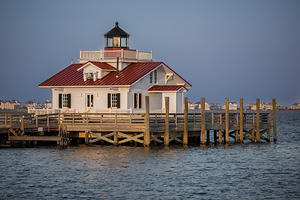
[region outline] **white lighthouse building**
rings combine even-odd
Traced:
[[[129,34],[122,30],[116,21],[115,27],[105,34],[105,49],[98,51],[80,51],[80,56],[79,63],[70,65],[39,85],[41,87],[51,88],[52,92],[52,109],[56,112],[134,112],[145,112],[145,96],[149,96],[150,106],[150,112],[164,112],[164,101],[165,97],[169,97],[170,107],[170,113],[174,113],[183,112],[183,102],[184,94],[192,86],[178,74],[163,62],[156,62],[152,60],[152,52],[146,52],[129,49]]]

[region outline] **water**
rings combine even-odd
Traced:
[[[147,149],[140,147],[124,147],[102,146],[88,147],[84,145],[77,147],[72,147],[65,150],[58,150],[54,148],[34,148],[0,149],[0,199],[188,199],[300,199],[300,113],[278,113],[278,144],[252,144],[211,147],[204,149],[197,147],[191,147],[185,150],[180,146],[172,146],[168,149],[154,147]]]

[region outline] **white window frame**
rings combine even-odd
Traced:
[[[111,107],[113,108],[117,108],[118,102],[118,95],[117,94],[119,93],[111,93]]]
[[[86,94],[86,104],[85,104],[87,108],[93,108],[94,106],[94,95],[90,93],[88,94]]]
[[[70,94],[67,94],[63,93],[62,96],[62,108],[68,108],[68,103],[69,102],[68,95]]]
[[[142,109],[142,93],[133,93],[133,108],[136,109]],[[135,105],[135,103],[135,95],[137,95],[137,100]],[[141,95],[141,99],[140,97]],[[141,108],[140,106],[141,104]]]

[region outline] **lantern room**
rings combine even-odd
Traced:
[[[105,48],[107,49],[112,48],[116,48],[129,49],[129,34],[127,33],[119,27],[118,22],[116,22],[115,25],[116,26],[104,35],[105,36],[106,44]]]

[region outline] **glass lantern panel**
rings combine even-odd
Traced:
[[[127,38],[122,37],[121,40],[121,47],[127,47]]]
[[[113,41],[112,38],[107,38],[107,47],[112,47],[113,42],[111,41]]]
[[[113,47],[120,47],[120,37],[113,37]]]

